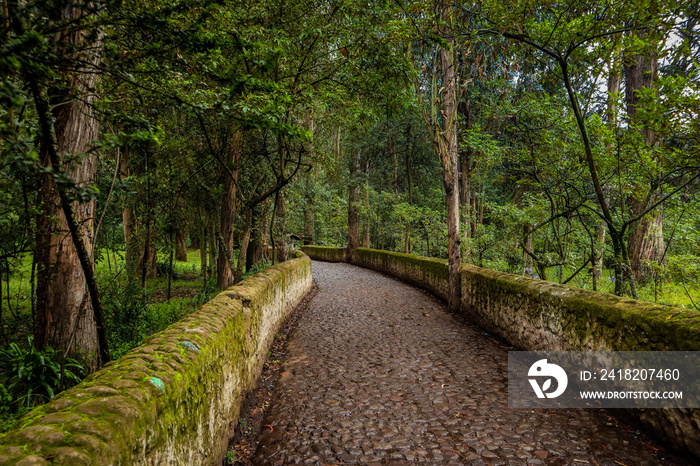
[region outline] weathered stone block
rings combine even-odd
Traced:
[[[237,424],[240,407],[248,390],[252,389],[260,374],[269,348],[281,324],[311,288],[311,263],[308,257],[298,253],[296,259],[279,264],[221,293],[194,313],[149,339],[141,346],[87,378],[84,382],[61,394],[49,404],[37,408],[22,419],[17,430],[0,435],[0,464],[132,465],[149,464],[218,464],[222,462],[231,428]],[[181,344],[188,341],[197,352]]]

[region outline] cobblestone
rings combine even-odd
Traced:
[[[609,425],[604,413],[588,410],[519,410],[507,408],[507,352],[477,329],[465,325],[446,312],[442,303],[424,292],[374,272],[344,264],[313,262],[313,272],[319,291],[306,310],[288,344],[288,357],[263,424],[272,427],[262,431],[252,462],[261,465],[314,464],[366,464],[399,465],[417,463],[454,465],[465,464],[649,465],[661,463],[642,442],[625,429]]]

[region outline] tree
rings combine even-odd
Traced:
[[[461,298],[461,253],[458,150],[457,129],[458,116],[457,107],[457,89],[458,89],[455,60],[455,11],[453,5],[437,1],[434,6],[432,27],[436,28],[436,59],[431,68],[429,109],[423,108],[424,120],[429,131],[431,140],[442,166],[442,176],[446,198],[448,234],[448,310],[455,311],[459,309]],[[419,81],[415,84],[419,100],[423,100],[423,83]],[[424,63],[422,68],[427,70],[428,66]]]
[[[63,350],[65,355],[81,355],[91,371],[110,359],[105,324],[93,269],[93,259],[95,202],[92,187],[95,180],[97,163],[91,142],[99,135],[93,107],[99,74],[97,68],[100,60],[103,35],[100,27],[91,29],[94,5],[90,3],[75,3],[66,8],[47,12],[56,24],[50,31],[24,29],[33,26],[30,17],[22,17],[26,12],[15,2],[8,4],[8,13],[15,36],[24,40],[37,34],[53,33],[53,40],[49,49],[40,41],[20,55],[16,63],[30,90],[35,106],[40,138],[40,153],[39,162],[43,172],[40,178],[38,201],[41,209],[37,219],[36,262],[38,266],[35,340],[40,347],[47,345]],[[46,59],[58,72],[57,76],[37,64]]]
[[[630,260],[627,245],[630,228],[644,217],[698,178],[696,159],[681,160],[675,155],[665,157],[664,163],[655,167],[648,164],[652,159],[637,156],[634,145],[624,144],[617,161],[599,157],[589,130],[589,119],[582,101],[582,93],[576,86],[588,83],[580,77],[592,68],[597,70],[610,60],[611,49],[604,48],[604,39],[632,31],[639,31],[667,24],[671,9],[671,4],[655,3],[652,9],[642,2],[633,4],[620,4],[618,8],[611,9],[604,4],[587,4],[553,5],[539,8],[531,5],[522,5],[537,14],[521,16],[519,8],[504,9],[503,5],[489,4],[487,16],[491,24],[482,33],[502,36],[534,48],[544,59],[549,60],[558,68],[564,89],[568,97],[570,109],[578,128],[581,142],[583,147],[581,161],[587,168],[587,185],[583,191],[592,195],[585,208],[593,210],[606,225],[612,242],[615,261],[615,293],[621,295],[627,285],[633,297],[638,294],[630,273]],[[646,189],[634,195],[638,199],[644,199],[643,206],[629,214],[627,209],[618,209],[618,205],[624,206],[629,195],[626,191],[631,184]],[[606,195],[605,190],[616,190],[615,196]],[[612,180],[624,180],[614,185]],[[677,149],[668,148],[672,155]],[[630,162],[621,162],[626,157]]]

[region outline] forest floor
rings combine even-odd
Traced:
[[[375,272],[343,264],[313,262],[313,272],[319,291],[307,306],[286,346],[288,354],[275,362],[279,380],[270,392],[270,380],[257,413],[265,412],[258,424],[258,439],[235,439],[232,448],[237,449],[239,464],[277,465],[303,463],[316,464],[407,464],[417,462],[439,464],[555,464],[628,465],[687,464],[638,431],[602,410],[510,409],[507,404],[507,346],[446,312],[441,302],[422,291]]]

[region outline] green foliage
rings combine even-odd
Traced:
[[[62,353],[47,346],[40,350],[35,347],[33,339],[29,337],[28,342],[28,348],[22,348],[14,342],[0,351],[0,396],[21,406],[27,407],[43,403],[53,398],[61,388],[65,389],[78,383],[85,372],[85,368],[77,360],[70,358],[63,359]]]
[[[166,277],[170,275],[176,280],[181,278],[181,274],[176,270],[176,264],[172,264],[168,261],[160,261],[156,263],[156,272],[159,277]]]
[[[109,330],[109,342],[114,359],[124,354],[130,349],[138,345],[144,337],[148,336],[147,303],[142,290],[133,282],[124,289],[117,287],[110,293],[103,297],[106,323]]]
[[[225,456],[224,460],[226,464],[234,464],[237,459],[237,454],[235,450],[231,449],[232,450],[227,450]]]

